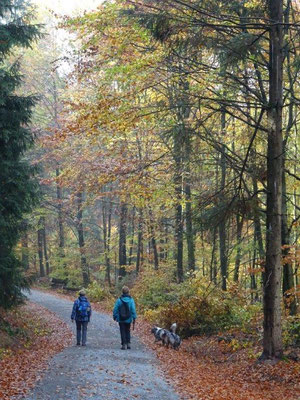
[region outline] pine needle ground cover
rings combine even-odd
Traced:
[[[35,383],[40,378],[41,374],[46,368],[49,358],[70,344],[71,340],[71,332],[65,323],[59,320],[55,314],[35,304],[29,303],[19,308],[8,312],[0,311],[0,399],[7,400],[22,397]]]

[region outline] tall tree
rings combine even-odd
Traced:
[[[21,78],[18,72],[18,66],[16,62],[10,64],[7,58],[16,46],[28,47],[33,40],[38,37],[38,26],[30,25],[26,1],[3,0],[0,4],[0,35],[1,39],[0,44],[0,183],[0,234],[1,238],[0,249],[0,305],[6,307],[13,305],[22,299],[21,289],[27,285],[22,275],[21,265],[14,254],[14,249],[22,229],[22,220],[24,213],[29,212],[33,206],[35,198],[36,186],[32,178],[32,169],[24,158],[25,152],[33,142],[33,136],[27,127],[31,117],[31,112],[34,101],[34,97],[23,97],[16,94],[16,89],[21,85]]]
[[[87,261],[86,257],[85,240],[84,236],[83,219],[83,193],[82,191],[78,191],[76,195],[77,205],[77,215],[76,224],[78,235],[78,242],[80,253],[81,268],[82,274],[83,284],[88,287],[89,281],[89,270]]]
[[[127,204],[123,202],[121,202],[120,214],[119,231],[119,277],[123,277],[126,275],[126,271],[125,267],[127,263],[126,238],[127,240],[127,217],[128,211]]]
[[[268,126],[267,175],[267,224],[266,247],[266,260],[264,282],[264,331],[262,359],[267,358],[280,358],[282,354],[281,311],[281,277],[282,273],[281,256],[281,220],[282,198],[282,134],[283,76],[283,0],[269,0],[268,2],[270,23],[269,28],[269,93]]]

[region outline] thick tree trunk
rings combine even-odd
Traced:
[[[125,203],[121,203],[120,215],[119,232],[119,278],[123,278],[126,274],[126,270],[124,267],[127,263],[126,243],[127,235],[127,206]]]
[[[89,271],[85,252],[85,248],[84,231],[82,219],[83,217],[83,196],[82,192],[78,192],[77,195],[77,222],[78,242],[80,251],[81,267],[82,272],[83,284],[85,287],[88,286],[89,282]]]
[[[283,39],[282,23],[283,21],[283,4],[282,0],[268,0],[270,23],[270,38],[269,87],[269,99],[268,122],[269,126],[268,139],[267,164],[267,223],[266,246],[266,259],[264,283],[264,325],[263,352],[260,359],[282,358],[281,303],[281,276],[282,272],[281,259],[281,229],[282,195],[282,67],[283,61],[282,57]]]
[[[40,218],[39,221],[38,226],[38,230],[37,234],[38,238],[38,252],[39,262],[40,272],[40,276],[43,277],[45,276],[45,272],[43,256],[43,229],[42,218]]]

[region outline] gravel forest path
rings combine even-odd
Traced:
[[[74,344],[55,356],[50,360],[48,369],[31,393],[27,396],[25,400],[77,400],[81,399],[102,400],[180,400],[173,388],[165,380],[157,365],[157,360],[151,350],[147,349],[137,338],[133,337],[131,350],[121,351],[120,346],[119,328],[109,315],[94,311],[91,322],[88,327],[88,338],[86,347],[76,346],[74,337]],[[32,290],[29,300],[42,306],[57,314],[58,318],[68,323],[75,334],[75,325],[72,325],[70,318],[72,307],[71,301],[40,291]]]

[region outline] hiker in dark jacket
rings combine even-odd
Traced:
[[[85,295],[86,295],[85,289],[81,289],[79,293],[79,297],[74,302],[71,317],[72,322],[76,321],[77,337],[77,345],[80,345],[82,342],[82,346],[86,346],[87,332],[87,326],[90,321],[92,311],[91,306]]]
[[[122,293],[121,297],[117,299],[113,311],[113,319],[119,323],[121,339],[122,350],[125,350],[126,346],[128,350],[131,348],[130,343],[130,326],[133,321],[133,330],[134,328],[134,324],[137,317],[134,299],[130,296],[128,287],[124,286],[122,289]]]

